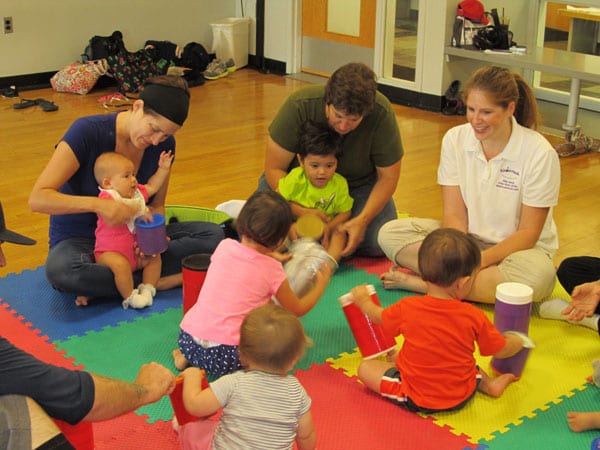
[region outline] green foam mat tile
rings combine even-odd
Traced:
[[[587,385],[586,389],[576,391],[570,396],[563,397],[561,402],[554,404],[550,404],[548,408],[538,410],[534,417],[523,417],[523,422],[517,426],[510,425],[509,430],[503,433],[497,433],[494,439],[490,441],[481,441],[482,444],[486,444],[489,450],[499,450],[527,448],[527,450],[588,450],[593,439],[600,436],[599,430],[576,433],[570,430],[566,416],[568,411],[600,411],[600,390],[592,385]]]
[[[357,346],[338,300],[339,297],[347,293],[354,286],[365,283],[374,285],[382,306],[389,306],[408,293],[399,290],[389,291],[383,289],[377,275],[368,273],[364,270],[359,270],[349,265],[342,263],[332,278],[326,291],[316,306],[301,319],[304,326],[306,334],[314,340],[314,346],[308,349],[306,354],[296,367],[306,369],[312,364],[322,364],[329,358],[334,357],[344,352],[351,353]]]
[[[172,350],[176,348],[179,329],[182,313],[180,308],[172,308],[160,313],[137,319],[132,322],[123,322],[116,326],[107,327],[99,331],[92,331],[83,336],[76,336],[64,341],[57,341],[57,347],[65,351],[79,362],[84,364],[87,370],[96,373],[126,380],[133,381],[140,367],[145,363],[152,361],[157,362],[176,372],[172,358]],[[168,397],[164,397],[159,402],[139,408],[136,412],[140,414],[148,414],[150,423],[158,420],[171,420],[173,411]]]

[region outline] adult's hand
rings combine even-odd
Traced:
[[[342,257],[352,255],[360,244],[363,241],[368,223],[359,216],[351,219],[340,226],[339,230],[346,233],[348,238],[346,245],[342,251]]]
[[[100,205],[98,212],[103,218],[106,223],[112,226],[117,225],[124,224],[136,215],[137,209],[122,202],[111,199],[99,199]]]
[[[162,365],[155,362],[151,362],[143,365],[140,369],[134,383],[139,386],[142,386],[145,390],[142,400],[143,404],[147,404],[155,402],[162,398],[163,396],[171,393],[175,387],[175,377],[171,371]]]
[[[568,316],[568,320],[581,320],[585,317],[589,317],[593,315],[600,301],[600,280],[586,283],[576,286],[571,294],[572,300],[568,307],[563,310],[562,314]]]

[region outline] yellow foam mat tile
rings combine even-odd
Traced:
[[[536,344],[536,348],[531,351],[521,378],[507,387],[502,397],[492,398],[478,392],[470,403],[460,411],[429,415],[437,425],[449,428],[454,434],[468,436],[470,442],[477,443],[482,439],[491,440],[495,437],[493,433],[503,433],[509,431],[509,424],[516,426],[521,424],[524,417],[534,418],[537,411],[545,411],[553,404],[561,403],[563,397],[570,397],[578,390],[586,389],[586,379],[592,372],[591,361],[599,357],[598,332],[561,321],[541,319],[538,314],[538,304],[533,304],[529,334]],[[352,353],[342,353],[336,358],[327,359],[333,368],[343,370],[348,377],[356,376],[361,359],[360,351],[356,350]],[[493,376],[490,365],[491,357],[483,357],[476,353],[476,359],[479,366]],[[478,305],[489,318],[493,322],[493,306]],[[402,339],[398,337],[397,342],[401,345]]]

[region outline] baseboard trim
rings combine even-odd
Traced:
[[[40,73],[5,77],[0,78],[0,88],[4,89],[11,86],[15,86],[19,90],[27,90],[40,89],[50,87],[50,78],[57,72],[44,72]]]
[[[440,112],[442,108],[442,101],[443,97],[430,94],[416,92],[410,90],[388,85],[379,84],[378,89],[393,103],[405,106],[415,107],[421,109],[434,112]]]
[[[393,103],[408,106],[435,112],[441,112],[443,97],[429,94],[421,93],[397,87],[387,85],[379,84],[377,88]],[[16,86],[19,91],[47,88],[50,88],[50,78],[57,72],[44,72],[38,73],[0,78],[0,90],[12,86]],[[265,58],[262,62],[254,55],[249,55],[248,67],[262,72],[282,75],[286,75],[286,63],[281,61]],[[116,82],[113,78],[106,76],[102,76],[98,81],[96,87],[103,87],[116,86]]]

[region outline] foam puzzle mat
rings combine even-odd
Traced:
[[[302,319],[306,332],[315,342],[296,367],[294,372],[313,399],[312,410],[317,430],[319,449],[443,449],[447,450],[488,449],[589,449],[591,441],[600,435],[600,430],[575,433],[568,428],[566,417],[568,411],[600,411],[600,390],[585,380],[592,373],[591,361],[600,357],[598,335],[594,331],[559,321],[541,319],[534,304],[529,332],[537,346],[531,352],[521,379],[509,386],[501,398],[495,399],[478,393],[465,408],[457,412],[426,415],[407,412],[366,389],[357,379],[356,373],[361,357],[337,299],[359,283],[374,284],[382,305],[389,305],[410,293],[400,291],[385,291],[377,276],[390,268],[391,263],[383,259],[354,258],[341,264],[320,302]],[[154,360],[177,372],[172,362],[171,351],[175,349],[181,316],[181,288],[158,293],[153,307],[142,310],[123,310],[117,300],[94,303],[84,308],[75,307],[73,298],[52,290],[45,280],[43,267],[0,278],[0,322],[3,336],[48,362],[70,368],[87,370],[132,381],[142,363]],[[158,402],[116,419],[93,425],[96,449],[178,449],[177,437],[170,424],[173,413],[169,400],[165,398]],[[477,363],[490,373],[490,359],[477,355]],[[478,305],[492,321],[493,306]],[[558,287],[553,295],[568,298]]]

